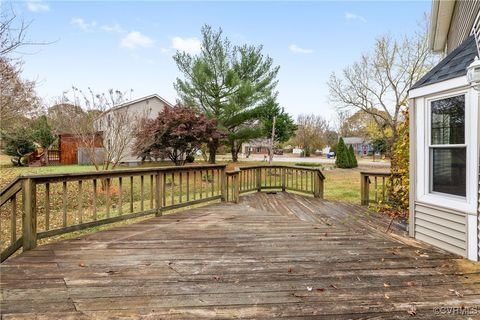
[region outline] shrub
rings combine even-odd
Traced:
[[[193,163],[195,161],[195,157],[192,155],[190,154],[186,156],[186,162],[189,163]]]
[[[358,164],[354,150],[352,145],[351,144],[348,150],[349,160],[350,164],[350,168],[354,168],[358,167]]]
[[[350,158],[348,154],[348,150],[344,142],[343,138],[340,138],[340,139],[337,146],[337,152],[336,159],[335,163],[338,168],[350,168]]]

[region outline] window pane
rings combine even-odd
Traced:
[[[432,172],[433,176],[432,183],[432,191],[461,196],[466,196],[466,148],[432,148]]]
[[[434,101],[431,104],[431,130],[432,144],[465,144],[465,95],[453,97]]]

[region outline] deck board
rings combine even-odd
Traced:
[[[480,266],[453,255],[397,234],[385,234],[388,218],[366,214],[362,207],[285,193],[255,193],[243,196],[239,204],[218,203],[46,245],[12,258],[1,264],[1,319],[105,319],[113,317],[159,319],[239,318],[265,319],[285,317],[295,319],[403,319],[412,317],[407,311],[415,305],[417,319],[442,319],[433,313],[433,307],[475,307],[480,312]],[[456,318],[448,314],[447,319]]]

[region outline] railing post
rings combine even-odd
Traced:
[[[281,175],[282,191],[285,192],[286,190],[286,168],[281,168]]]
[[[365,174],[361,173],[361,205],[368,205],[369,203],[369,176]]]
[[[37,224],[36,197],[36,182],[32,179],[24,179],[22,183],[23,213],[22,217],[23,223],[22,233],[23,239],[23,251],[27,251],[32,249],[37,246]]]
[[[163,202],[162,204],[163,195],[165,191],[165,187],[163,183],[164,181],[163,177],[164,173],[160,171],[158,171],[156,177],[156,216],[161,216],[162,214]]]
[[[317,198],[322,198],[323,200],[323,180],[319,171],[317,171],[315,172],[314,189],[314,197]]]
[[[239,172],[236,172],[233,176],[233,201],[234,203],[238,203],[239,201]]]
[[[227,195],[228,197],[227,190],[227,182],[226,184],[227,177],[226,172],[226,168],[223,168],[221,171],[221,182],[220,180],[221,186],[221,201],[223,202],[227,201]]]
[[[256,177],[257,191],[260,192],[261,190],[262,185],[261,176],[261,168],[257,168],[256,171]]]

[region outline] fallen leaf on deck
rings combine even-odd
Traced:
[[[391,298],[388,296],[390,295],[385,294],[384,293],[384,297],[387,299]]]
[[[316,291],[322,292],[326,290],[323,288],[318,288],[317,287]]]
[[[338,289],[338,287],[332,284],[330,284],[330,288],[331,287],[335,289]]]
[[[411,306],[407,311],[408,314],[412,316],[415,316],[416,314],[416,308],[415,306]]]
[[[313,287],[308,287],[307,285],[307,291],[312,291],[313,289]]]
[[[85,267],[85,264],[83,263],[79,263],[78,266],[83,267]]]
[[[288,270],[288,273],[292,273],[293,271],[292,267],[291,269],[290,267]]]
[[[391,286],[391,284],[387,282],[386,282],[383,284],[385,288],[387,288]]]
[[[416,282],[414,281],[409,281],[405,283],[409,286],[415,286],[416,284]]]

